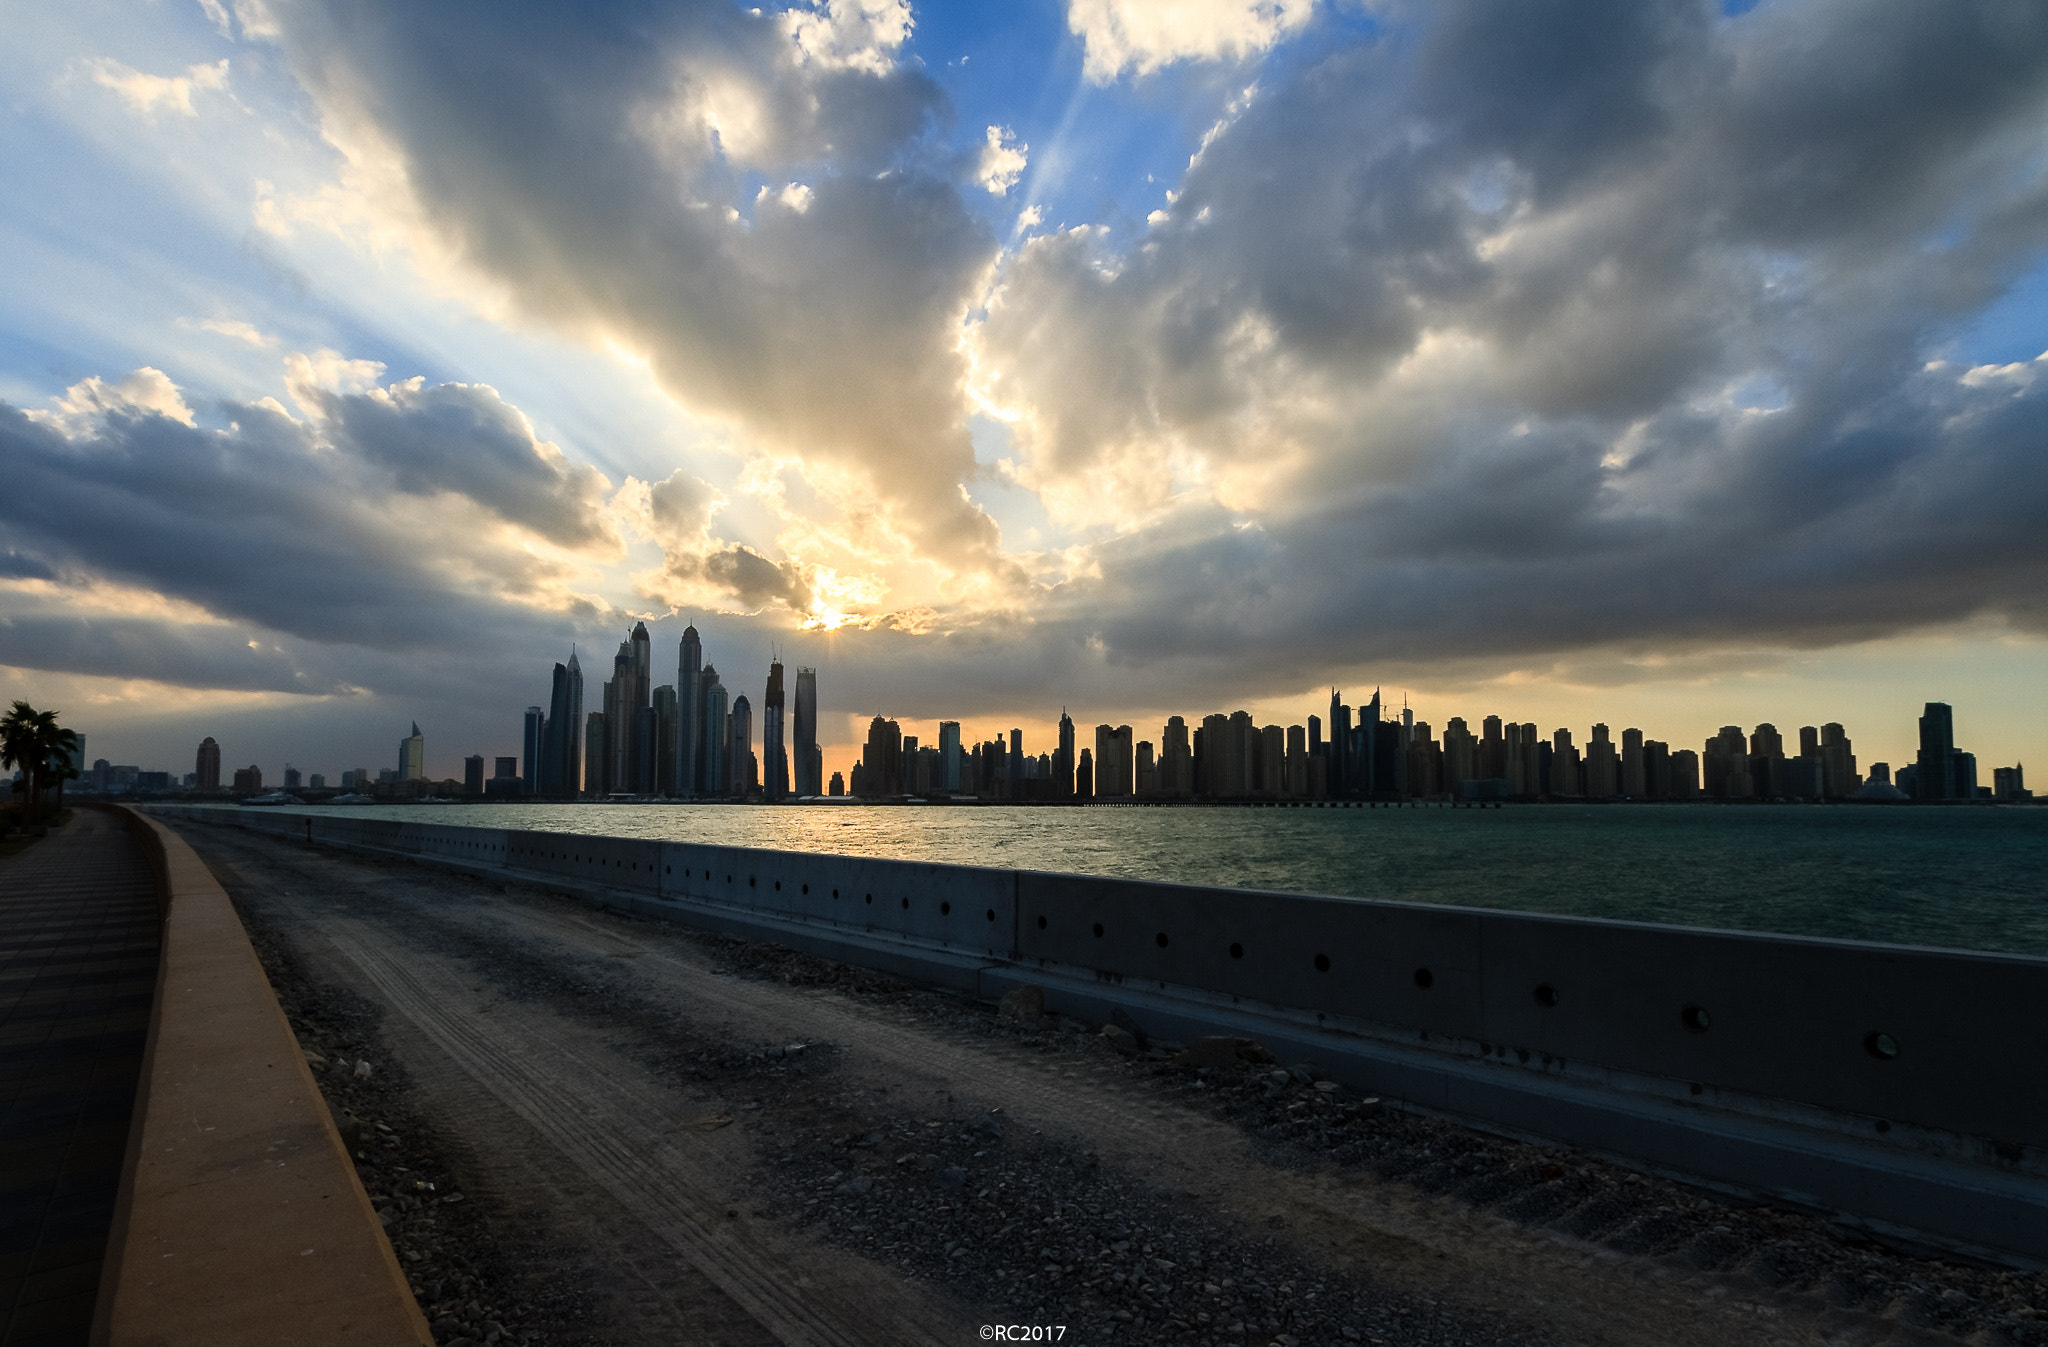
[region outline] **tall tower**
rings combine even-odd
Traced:
[[[794,716],[794,740],[793,753],[794,793],[800,796],[814,796],[823,794],[822,756],[817,743],[817,700],[816,673],[814,669],[801,667],[797,671]]]
[[[725,768],[728,758],[726,741],[727,721],[726,692],[714,666],[707,663],[701,671],[702,733],[702,750],[699,763],[698,790],[700,794],[716,797],[725,793],[727,786]]]
[[[558,789],[561,794],[573,797],[580,791],[583,776],[585,736],[579,729],[585,724],[583,675],[573,647],[565,673],[563,687],[564,703],[562,711],[561,777]]]
[[[1075,726],[1067,712],[1063,707],[1058,729],[1058,742],[1053,767],[1055,782],[1054,790],[1056,795],[1065,798],[1071,798],[1075,792]]]
[[[399,780],[404,781],[425,780],[424,755],[424,738],[417,724],[413,722],[410,736],[402,740],[399,747]]]
[[[637,622],[629,638],[632,666],[627,715],[632,728],[630,754],[630,783],[627,788],[638,794],[652,794],[656,789],[656,767],[658,755],[649,737],[652,732],[652,717],[641,712],[651,712],[651,639],[644,622]]]
[[[221,756],[219,745],[212,737],[205,737],[197,749],[196,763],[197,785],[200,790],[212,791],[219,789]]]
[[[522,738],[523,764],[522,794],[535,794],[538,789],[538,776],[543,756],[546,737],[546,716],[542,707],[535,705],[526,709]]]
[[[687,627],[680,641],[677,690],[678,702],[676,734],[676,793],[687,797],[699,793],[703,735],[702,650],[698,632],[693,624]]]
[[[744,798],[753,784],[752,719],[750,703],[743,693],[732,701],[727,730],[729,757],[726,791],[728,795]]]
[[[762,761],[764,798],[770,801],[780,801],[789,794],[789,770],[784,741],[784,703],[783,666],[778,659],[771,659],[763,706],[763,740]]]
[[[1943,800],[1961,798],[1962,793],[1956,787],[1958,753],[1954,744],[1952,707],[1946,703],[1928,702],[1919,721],[1920,748],[1916,761],[1915,796],[1922,800]]]

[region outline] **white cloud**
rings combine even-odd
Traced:
[[[992,125],[986,129],[986,139],[977,164],[976,181],[993,195],[1002,196],[1018,181],[1027,166],[1028,145],[1017,142],[1013,132],[1008,128]]]
[[[196,425],[195,415],[184,401],[179,390],[162,371],[145,365],[110,385],[95,375],[71,386],[53,411],[27,409],[29,419],[51,427],[71,438],[92,432],[106,416],[128,416],[159,415],[189,427]]]
[[[909,0],[819,0],[814,9],[793,8],[782,13],[781,20],[803,62],[829,68],[847,68],[878,75],[888,73],[898,51],[911,33],[914,22]]]
[[[192,330],[207,332],[226,337],[258,349],[269,349],[277,345],[277,339],[264,333],[246,321],[230,319],[211,319],[197,320],[182,318],[178,320],[179,326]]]
[[[1069,0],[1068,26],[1085,44],[1085,75],[1096,83],[1111,83],[1127,70],[1141,77],[1173,62],[1240,60],[1263,52],[1303,28],[1313,14],[1313,0]]]
[[[194,64],[182,76],[158,76],[136,71],[117,61],[103,58],[90,63],[94,82],[121,95],[138,114],[153,119],[159,109],[191,117],[197,114],[191,98],[195,90],[223,91],[227,88],[229,61],[225,58],[213,64]]]

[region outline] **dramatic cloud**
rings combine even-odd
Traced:
[[[992,234],[964,206],[951,159],[933,160],[922,139],[945,102],[928,78],[892,62],[911,21],[903,5],[870,1],[767,14],[700,2],[654,13],[615,5],[560,8],[275,5],[286,48],[374,209],[488,279],[530,318],[645,353],[662,384],[697,414],[735,423],[755,446],[798,458],[823,481],[838,476],[880,505],[890,534],[947,575],[1009,575],[993,524],[956,487],[974,470],[964,405],[960,329],[996,255]]]
[[[1141,77],[1177,61],[1237,60],[1256,55],[1304,27],[1313,14],[1312,0],[1098,0],[1068,0],[1068,25],[1086,46],[1085,68],[1088,79],[1105,84],[1128,70]]]
[[[991,400],[1010,411],[1021,476],[1060,511],[1117,527],[1124,537],[1098,550],[1101,578],[1073,582],[1046,609],[1089,623],[1115,661],[1253,648],[1279,681],[1369,660],[1525,655],[1606,642],[1752,641],[1825,644],[1989,611],[2039,630],[2044,557],[2031,519],[2048,510],[2044,404],[2033,366],[1985,372],[1927,364],[1946,332],[2040,259],[2048,237],[2041,129],[2048,106],[2048,14],[2030,6],[1769,5],[1730,23],[1700,4],[1580,5],[1580,18],[1486,6],[1432,5],[1417,40],[1363,42],[1258,95],[1208,139],[1175,199],[1137,249],[1115,257],[1089,228],[1034,237],[1006,264],[982,339]]]

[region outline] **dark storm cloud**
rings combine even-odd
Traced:
[[[956,490],[974,466],[959,393],[958,326],[996,249],[990,233],[967,212],[951,180],[958,167],[929,149],[921,137],[948,110],[937,86],[917,69],[888,67],[886,49],[863,61],[794,41],[785,16],[715,2],[659,6],[325,4],[305,0],[276,6],[287,51],[338,137],[357,132],[394,148],[429,225],[473,264],[503,284],[528,313],[579,333],[604,332],[648,353],[662,382],[695,410],[737,419],[768,444],[861,474],[893,508],[904,533],[977,569],[1000,568],[995,525]]]
[[[446,492],[465,496],[502,517],[566,547],[617,542],[600,514],[607,482],[591,467],[569,463],[557,448],[537,442],[524,418],[487,388],[448,384],[428,388],[417,380],[363,395],[306,390],[322,412],[331,441],[360,460],[386,469],[398,490],[420,496]]]
[[[1930,364],[1952,331],[2042,258],[2048,235],[2048,9],[2030,3],[1775,3],[1726,21],[1712,4],[1602,2],[1564,6],[1430,5],[1392,14],[1386,32],[1269,83],[1203,150],[1166,218],[1129,254],[1103,257],[1099,238],[1071,233],[1032,240],[1007,264],[985,337],[1031,481],[1075,494],[1106,478],[1132,484],[1132,512],[1166,508],[1172,463],[1192,457],[1249,504],[1228,520],[1183,504],[1097,553],[1101,576],[1063,586],[1041,620],[1098,638],[1110,663],[1203,661],[1203,651],[1256,651],[1261,680],[1279,687],[1358,661],[1520,657],[1596,644],[1829,644],[1992,612],[2043,630],[2041,519],[2048,513],[2048,363],[1996,372]]]
[[[331,669],[311,671],[285,650],[248,639],[248,629],[225,628],[146,618],[81,617],[55,613],[0,613],[0,665],[220,690],[330,695],[349,688]]]
[[[34,557],[11,548],[0,554],[0,578],[52,580],[57,579],[55,571]]]
[[[208,430],[144,409],[115,405],[68,434],[0,403],[0,539],[25,543],[68,573],[91,575],[200,607],[231,627],[196,626],[188,642],[169,642],[154,675],[141,638],[109,644],[105,671],[215,687],[302,689],[306,678],[273,658],[248,652],[247,641],[408,650],[490,646],[510,636],[560,630],[562,625],[460,575],[480,572],[514,593],[548,577],[524,549],[480,535],[494,504],[482,490],[467,515],[399,510],[383,469],[390,451],[367,452],[368,422],[338,445],[319,441],[315,428],[262,405],[226,405],[232,428]],[[142,630],[113,620],[57,621],[36,596],[0,596],[0,612],[16,618],[0,663],[83,671],[98,635]],[[212,674],[176,650],[214,648],[220,657]],[[418,438],[418,427],[375,426],[403,443]],[[331,671],[311,678],[320,689],[345,681]]]

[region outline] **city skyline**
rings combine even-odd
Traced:
[[[472,9],[308,0],[177,0],[157,7],[44,7],[11,15],[0,67],[17,112],[0,131],[0,226],[17,261],[0,288],[0,697],[58,707],[119,762],[182,763],[204,733],[236,761],[351,763],[418,718],[436,778],[533,749],[495,708],[552,705],[523,672],[531,652],[580,650],[593,713],[622,631],[717,624],[728,697],[785,744],[806,712],[793,672],[776,707],[759,672],[775,652],[831,689],[813,727],[830,779],[877,710],[1053,734],[1062,701],[1115,726],[1227,705],[1288,725],[1330,685],[1402,688],[1433,725],[1484,706],[1519,724],[1634,726],[1691,745],[1730,723],[1847,724],[1889,761],[1917,752],[1908,707],[1949,702],[1959,740],[2048,756],[2040,430],[2048,421],[2048,16],[1979,2],[1863,11],[1824,0],[1483,9],[1195,0],[1166,25],[1137,0],[1004,7],[870,0]]]
[[[644,620],[620,641],[598,710],[579,716],[583,693],[578,653],[553,668],[549,702],[527,706],[520,731],[524,755],[496,755],[488,778],[483,753],[464,754],[460,793],[512,798],[754,798],[772,802],[827,793],[861,796],[952,795],[1027,802],[1116,799],[1768,800],[2028,800],[2022,759],[2005,766],[1959,745],[1952,705],[1928,701],[1917,721],[1917,750],[1897,761],[1861,756],[1841,722],[1797,726],[1793,741],[1772,722],[1722,726],[1698,749],[1596,721],[1579,744],[1574,729],[1486,716],[1449,716],[1438,730],[1403,699],[1398,708],[1378,690],[1354,708],[1332,687],[1324,716],[1262,724],[1246,711],[1169,717],[1152,740],[1129,724],[1097,724],[1089,748],[1064,708],[1052,744],[1028,746],[1021,725],[981,740],[958,721],[940,720],[930,737],[906,731],[924,722],[875,714],[843,771],[816,744],[817,671],[798,667],[796,741],[783,742],[784,668],[778,649],[770,655],[763,692],[760,753],[754,752],[753,702],[743,690],[730,696],[693,622],[676,642],[676,683],[650,687],[658,647]],[[399,744],[397,769],[346,771],[333,784],[287,764],[282,788],[386,789],[416,781],[425,793],[457,785],[426,770],[424,737],[416,720]],[[114,766],[102,758],[92,764],[91,787],[174,787],[176,775]],[[218,778],[221,748],[209,735],[185,784]],[[234,772],[234,789],[252,792],[265,784],[259,764]]]

